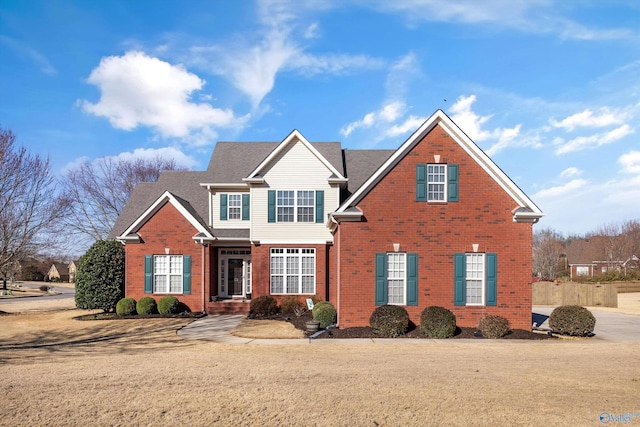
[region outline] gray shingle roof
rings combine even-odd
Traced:
[[[243,183],[242,179],[247,177],[281,142],[217,142],[206,171],[164,171],[156,183],[141,183],[137,185],[111,232],[109,238],[120,236],[147,209],[166,191],[172,193],[198,221],[206,227],[208,212],[207,190],[199,185],[203,183],[217,183],[222,184]],[[363,184],[386,159],[392,154],[395,150],[342,150],[339,142],[312,142],[313,147],[331,163],[333,167],[349,179],[347,191],[347,195],[354,191]],[[248,230],[211,230],[214,236],[228,238],[248,238]]]

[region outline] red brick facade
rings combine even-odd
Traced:
[[[364,198],[357,206],[364,214],[364,222],[342,222],[335,237],[340,274],[340,287],[336,302],[339,307],[339,323],[344,327],[368,325],[370,316],[374,309],[375,254],[379,252],[393,252],[393,243],[399,243],[401,252],[418,253],[418,306],[407,306],[411,319],[417,326],[420,322],[420,313],[426,306],[439,305],[454,311],[459,326],[476,326],[480,317],[485,314],[501,315],[509,319],[513,328],[529,328],[531,324],[531,256],[532,228],[531,223],[514,223],[512,210],[518,206],[509,195],[438,125],[402,159]],[[497,305],[493,307],[454,307],[454,272],[453,257],[455,252],[472,252],[472,244],[479,244],[479,252],[497,253]],[[459,201],[444,203],[416,202],[416,163],[434,163],[434,155],[440,155],[442,163],[459,164]]]
[[[144,293],[145,261],[145,255],[164,255],[168,247],[170,255],[191,255],[191,294],[174,294],[180,301],[185,304],[193,311],[204,311],[203,295],[202,254],[203,246],[196,243],[192,238],[197,232],[190,222],[170,203],[167,203],[137,231],[141,238],[141,243],[129,243],[125,245],[126,261],[125,295],[138,300],[143,297],[150,296],[158,301],[164,294],[152,294]],[[205,248],[205,258],[209,258],[208,252],[209,248]],[[205,270],[205,277],[208,277],[209,271]],[[206,259],[205,265],[209,264]]]
[[[342,221],[335,231],[333,243],[309,245],[246,244],[243,250],[251,250],[251,298],[270,294],[271,247],[315,248],[316,273],[316,295],[321,299],[330,301],[337,307],[339,327],[368,326],[370,316],[375,309],[375,254],[395,252],[394,243],[399,245],[399,252],[417,254],[417,305],[406,306],[413,324],[419,325],[421,312],[427,307],[435,305],[448,308],[457,316],[457,325],[475,327],[482,316],[488,314],[504,316],[510,321],[512,328],[531,328],[531,272],[532,222],[515,222],[513,211],[520,206],[512,197],[514,186],[506,177],[496,179],[438,123],[421,141],[417,141],[377,183],[366,191],[357,204],[364,216],[359,222]],[[199,230],[170,202],[164,204],[152,217],[136,229],[140,243],[126,243],[126,296],[139,299],[147,295],[159,299],[162,295],[144,293],[145,255],[181,254],[191,256],[191,292],[176,296],[193,311],[205,311],[212,297],[218,295],[218,250],[227,247],[211,239],[212,245],[197,244],[193,238]],[[478,252],[497,254],[496,305],[470,306],[454,306],[454,253],[473,252],[473,244],[478,244]],[[416,201],[416,164],[436,163],[436,154],[441,164],[458,165],[458,201],[436,203]],[[237,240],[230,249],[237,249],[243,240]],[[496,171],[486,158],[488,170]],[[505,179],[504,188],[498,183],[499,179]],[[285,296],[273,295],[279,302]],[[298,295],[301,300],[312,295]],[[525,206],[536,206],[527,202]]]

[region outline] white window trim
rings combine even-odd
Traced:
[[[316,205],[316,198],[315,190],[276,190],[276,222],[283,223],[315,223]],[[289,208],[293,207],[293,221],[281,221],[279,218],[279,208]],[[279,198],[281,192],[293,192],[293,205],[283,205],[279,204],[280,196]],[[311,205],[300,205],[298,193],[302,191],[310,192],[312,196],[312,201]],[[298,213],[298,208],[310,208],[312,213],[311,213],[309,221],[300,221]]]
[[[316,252],[315,248],[271,248],[269,261],[270,269],[270,275],[269,290],[271,295],[312,295],[316,294],[317,285],[316,280]],[[298,271],[297,275],[298,279],[298,292],[286,292],[287,288],[287,284],[286,280],[288,275],[286,270],[287,266],[286,260],[287,256],[291,256],[296,255],[298,259]],[[312,292],[303,292],[303,277],[308,276],[303,274],[303,267],[302,260],[304,256],[308,256],[313,254],[313,288]],[[282,258],[283,273],[281,274],[274,275],[271,269],[273,257]],[[282,286],[283,292],[273,292],[273,287],[272,283],[274,276],[282,277],[283,279]],[[291,252],[287,253],[287,251],[298,251],[298,254]],[[282,251],[282,253],[276,252],[274,251]],[[311,251],[306,253],[303,251]]]
[[[447,164],[429,163],[427,165],[426,178],[426,182],[427,202],[436,203],[446,203],[448,199],[448,169]],[[444,168],[444,180],[442,183],[429,180],[429,168],[435,166]],[[441,200],[430,198],[430,193],[429,186],[435,184],[443,184],[443,199]]]
[[[227,196],[227,220],[232,221],[241,221],[242,219],[242,193],[228,193]],[[232,208],[237,209],[239,213],[238,218],[232,218],[231,213]],[[231,198],[236,196],[239,200],[239,205],[236,205],[232,206],[231,203]]]
[[[154,255],[153,264],[154,268],[153,275],[153,294],[163,294],[174,295],[183,294],[184,288],[184,272],[183,268],[184,264],[184,260],[183,255]],[[170,280],[172,275],[174,276],[178,276],[178,274],[171,274],[171,257],[179,258],[179,264],[178,262],[180,273],[179,290],[172,292],[171,289],[171,284]],[[159,264],[157,259],[164,258],[167,260],[167,272],[163,274],[157,274],[156,269]],[[165,276],[167,281],[166,284],[167,290],[163,292],[158,291],[156,277],[158,276]]]
[[[407,288],[408,282],[407,273],[408,275],[407,260],[407,253],[403,252],[388,252],[386,257],[387,267],[387,276],[386,280],[387,292],[387,304],[392,305],[406,306],[407,294],[408,290]],[[401,280],[397,277],[391,277],[390,259],[394,256],[402,256],[403,265],[404,269],[404,274],[401,279],[403,282],[403,298],[402,302],[390,302],[390,293],[389,284],[391,280]]]
[[[481,303],[470,303],[465,300],[465,305],[468,306],[486,306],[486,253],[465,253],[465,299],[468,297],[468,280],[470,280],[467,276],[467,260],[469,255],[482,257],[482,273],[480,276],[481,284],[480,288],[481,292]]]

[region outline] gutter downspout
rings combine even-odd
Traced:
[[[205,246],[206,246],[203,241],[202,246],[201,256],[202,260],[201,270],[202,280],[202,290],[203,308],[203,312],[206,313],[206,306],[207,302],[206,295],[206,275],[205,277],[206,269],[206,253]]]
[[[341,304],[341,241],[340,237],[341,233],[339,227],[339,222],[335,220],[334,216],[330,216],[331,221],[336,225],[336,233],[334,234],[334,238],[337,233],[337,253],[336,257],[337,277],[337,298],[336,302],[337,316],[335,327],[339,327],[340,322]]]

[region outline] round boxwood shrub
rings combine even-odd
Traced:
[[[151,297],[143,297],[137,302],[136,306],[136,310],[139,315],[148,315],[157,313],[157,305],[155,300]]]
[[[121,316],[125,316],[134,315],[137,313],[136,303],[135,299],[131,298],[122,298],[117,302],[116,307],[116,314]]]
[[[123,245],[115,240],[100,240],[95,242],[79,260],[76,276],[75,289],[75,300],[77,308],[84,309],[101,309],[105,312],[114,312],[117,303],[123,296],[125,269],[125,255]]]
[[[424,309],[421,314],[420,330],[422,334],[427,335],[429,338],[440,339],[450,338],[454,336],[456,329],[456,317],[451,311],[443,307],[437,306],[431,306]]]
[[[312,313],[313,319],[319,321],[321,328],[325,328],[336,323],[337,313],[335,308],[330,302],[322,301],[317,304],[315,304]]]
[[[177,297],[168,295],[160,298],[157,304],[157,309],[160,314],[173,314],[178,312],[179,306],[179,302]]]
[[[565,335],[576,336],[586,336],[592,333],[595,327],[596,320],[592,313],[584,307],[576,305],[568,305],[555,308],[550,315],[549,322],[550,327],[554,332]]]
[[[396,337],[404,334],[407,332],[409,324],[409,317],[405,308],[400,306],[392,305],[384,305],[376,308],[370,317],[370,324],[374,333],[381,336],[388,337]]]
[[[501,316],[487,315],[481,318],[478,325],[478,328],[484,337],[493,339],[502,338],[509,332],[510,329],[509,320]]]
[[[264,295],[252,300],[250,304],[250,308],[251,312],[254,316],[265,316],[277,313],[278,308],[276,299],[268,295]]]
[[[289,295],[282,299],[280,306],[282,313],[289,314],[293,313],[297,308],[302,308],[307,306],[295,296]]]

